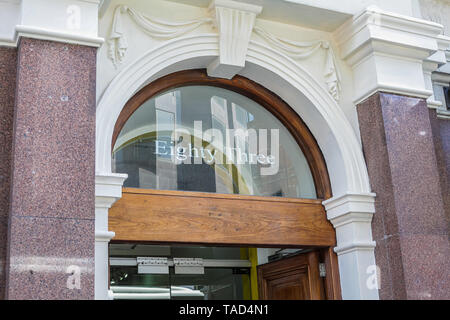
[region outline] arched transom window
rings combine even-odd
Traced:
[[[204,85],[187,85],[166,90],[146,100],[131,114],[118,135],[113,150],[113,167],[116,172],[129,174],[124,187],[153,189],[210,192],[215,193],[298,198],[317,198],[316,189],[312,173],[307,160],[299,145],[287,128],[270,112],[257,102],[234,91],[214,86]]]

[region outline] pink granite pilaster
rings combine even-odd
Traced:
[[[4,299],[5,291],[5,272],[7,245],[8,223],[8,216],[10,204],[10,187],[11,165],[11,153],[13,128],[14,99],[16,82],[17,48],[12,48],[0,47],[0,299]]]
[[[377,195],[375,205],[376,211],[372,225],[374,239],[377,244],[375,252],[377,264],[381,270],[381,280],[380,299],[450,299],[450,255],[448,226],[440,176],[429,113],[426,101],[422,99],[383,93],[377,93],[358,105],[357,109],[364,152],[368,168],[372,189]]]
[[[21,38],[18,49],[17,83],[12,157],[11,202],[9,221],[9,231],[6,297],[10,299],[92,299],[94,295],[94,226],[95,212],[95,95],[96,73],[96,48],[25,38]]]
[[[437,116],[436,110],[430,109],[429,112],[430,120],[432,128],[434,144],[435,148],[441,186],[441,192],[443,197],[447,220],[447,223],[450,229],[450,119],[439,119]]]

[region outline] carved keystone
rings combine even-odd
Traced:
[[[210,9],[215,17],[215,26],[218,30],[219,34],[219,57],[208,66],[207,71],[209,76],[231,79],[235,75],[244,68],[248,46],[253,29],[256,17],[262,11],[262,7],[250,4],[238,2],[230,0],[213,0],[210,5]]]

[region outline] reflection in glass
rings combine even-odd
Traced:
[[[248,259],[248,249],[235,247],[203,247],[151,245],[133,244],[111,244],[109,251],[113,261],[110,266],[110,289],[112,290],[114,299],[135,299],[146,300],[165,299],[214,300],[247,300],[251,298],[251,284],[250,273],[251,263]],[[178,271],[174,268],[173,263],[169,265],[167,272],[155,273],[150,270],[141,273],[136,265],[136,257],[166,257],[170,261],[177,257],[188,258],[201,258],[206,265],[203,272],[189,274]],[[244,262],[245,266],[239,262]],[[211,267],[211,263],[216,266]]]
[[[316,198],[315,186],[307,160],[293,137],[277,118],[259,104],[235,92],[220,88],[205,86],[187,86],[168,91],[148,100],[131,115],[117,138],[113,151],[113,172],[129,174],[124,186],[131,187],[168,190],[198,191],[220,193],[303,198]],[[272,174],[262,174],[264,168],[270,168],[276,160],[278,167]],[[187,137],[173,134],[180,129],[190,132],[191,136]],[[275,129],[278,134],[279,146],[275,144]],[[267,150],[261,148],[263,140],[267,141]],[[242,131],[247,135],[233,134]],[[186,147],[179,149],[180,144]],[[174,161],[178,156],[180,161]]]

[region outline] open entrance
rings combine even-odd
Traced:
[[[111,285],[117,297],[145,297],[144,293],[150,296],[179,297],[185,294],[207,294],[215,273],[227,278],[236,294],[228,299],[250,298],[257,296],[264,299],[340,299],[336,256],[332,250],[336,243],[335,230],[327,219],[322,201],[331,197],[331,190],[326,166],[316,142],[306,126],[294,111],[276,95],[254,82],[239,76],[230,80],[207,77],[205,70],[191,70],[176,73],[159,79],[145,87],[134,96],[123,109],[116,124],[112,142],[112,167],[114,172],[128,174],[121,197],[109,211],[109,226],[116,234],[111,249],[111,281],[121,281],[123,285]],[[238,265],[207,266],[208,258],[201,255],[209,250],[225,253],[226,246],[229,253],[247,254],[248,258],[233,259]],[[297,255],[275,262],[269,262],[268,257],[288,249]],[[167,282],[165,287],[153,286],[142,287],[142,281],[159,278]],[[249,268],[255,273],[254,279],[244,273],[236,278],[232,272]],[[158,276],[141,272],[156,270],[157,261],[166,274]],[[203,274],[186,276],[176,271],[189,270],[203,270]],[[266,255],[267,263],[251,263],[252,249],[260,260]],[[120,271],[136,281],[128,284],[120,279]],[[132,254],[132,246],[148,252],[139,257]],[[319,264],[325,271],[325,278],[320,279]],[[195,289],[197,281],[203,283],[206,289]],[[122,255],[114,255],[121,248],[129,253]],[[158,255],[155,250],[164,249],[166,255]],[[134,290],[147,292],[118,292],[117,290]],[[168,246],[152,246],[148,243],[169,244]],[[185,263],[194,265],[180,265],[181,257]],[[239,267],[239,263],[247,263],[251,265]],[[231,260],[224,256],[217,260]],[[242,279],[238,289],[237,278]],[[195,265],[203,260],[204,265]]]
[[[320,250],[301,248],[250,248],[228,247],[130,244],[110,244],[110,286],[114,299],[120,300],[135,299],[142,300],[169,299],[210,300],[229,300],[288,299],[292,300],[321,299],[326,298],[326,267]]]

